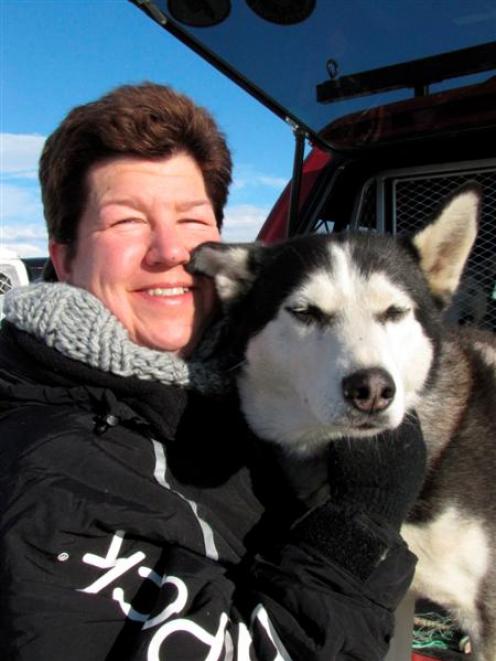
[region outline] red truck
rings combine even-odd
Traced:
[[[295,135],[294,176],[267,218],[258,238],[269,242],[295,234],[353,230],[409,234],[425,222],[446,195],[470,179],[480,182],[484,195],[479,238],[465,274],[464,281],[449,315],[451,320],[496,329],[496,107],[496,15],[494,4],[485,0],[429,2],[425,0],[379,1],[307,0],[131,0],[159,24],[232,79],[289,124]],[[311,149],[304,159],[305,143]]]

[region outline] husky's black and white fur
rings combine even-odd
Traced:
[[[300,237],[273,246],[204,244],[193,256],[192,270],[213,277],[234,331],[231,340],[246,357],[238,380],[244,414],[258,437],[283,445],[289,452],[307,455],[317,453],[333,438],[345,436],[359,438],[397,427],[409,411],[417,410],[428,449],[428,474],[420,499],[401,533],[419,558],[413,589],[447,607],[470,634],[480,661],[496,661],[496,339],[489,333],[446,329],[441,322],[441,309],[446,306],[457,288],[477,232],[480,195],[475,187],[466,187],[447,202],[435,220],[411,239],[346,234]]]

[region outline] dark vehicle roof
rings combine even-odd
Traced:
[[[182,40],[251,93],[281,117],[300,127],[321,146],[345,149],[397,140],[444,130],[463,129],[480,118],[472,112],[467,118],[462,100],[471,95],[479,99],[493,93],[496,70],[496,9],[488,0],[452,0],[440,2],[429,0],[374,0],[219,0],[132,0],[165,28]],[[426,118],[425,108],[433,103],[440,109],[446,100],[450,105],[449,116],[437,115],[434,122]],[[495,103],[483,102],[485,114],[483,121],[496,125]],[[405,120],[410,111],[416,117],[415,122]],[[357,136],[356,121],[361,123],[361,133]],[[398,133],[402,121],[410,125]]]
[[[29,280],[31,281],[42,280],[42,275],[47,259],[46,257],[34,257],[32,258],[23,258],[22,260],[27,269]]]

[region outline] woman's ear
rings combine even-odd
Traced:
[[[58,280],[61,282],[66,282],[69,280],[71,271],[70,269],[69,248],[68,244],[60,243],[50,238],[48,245],[50,259]]]

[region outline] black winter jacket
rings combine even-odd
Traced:
[[[233,399],[207,399],[177,388],[106,374],[67,358],[5,322],[0,335],[0,496],[1,536],[0,651],[8,661],[192,660],[209,659],[379,660],[384,657],[392,631],[392,613],[411,580],[415,560],[397,535],[370,522],[347,521],[349,530],[357,532],[357,544],[373,540],[378,556],[366,575],[357,576],[347,568],[347,548],[334,544],[327,554],[300,535],[297,544],[288,527],[298,512],[271,462],[245,428]]]

